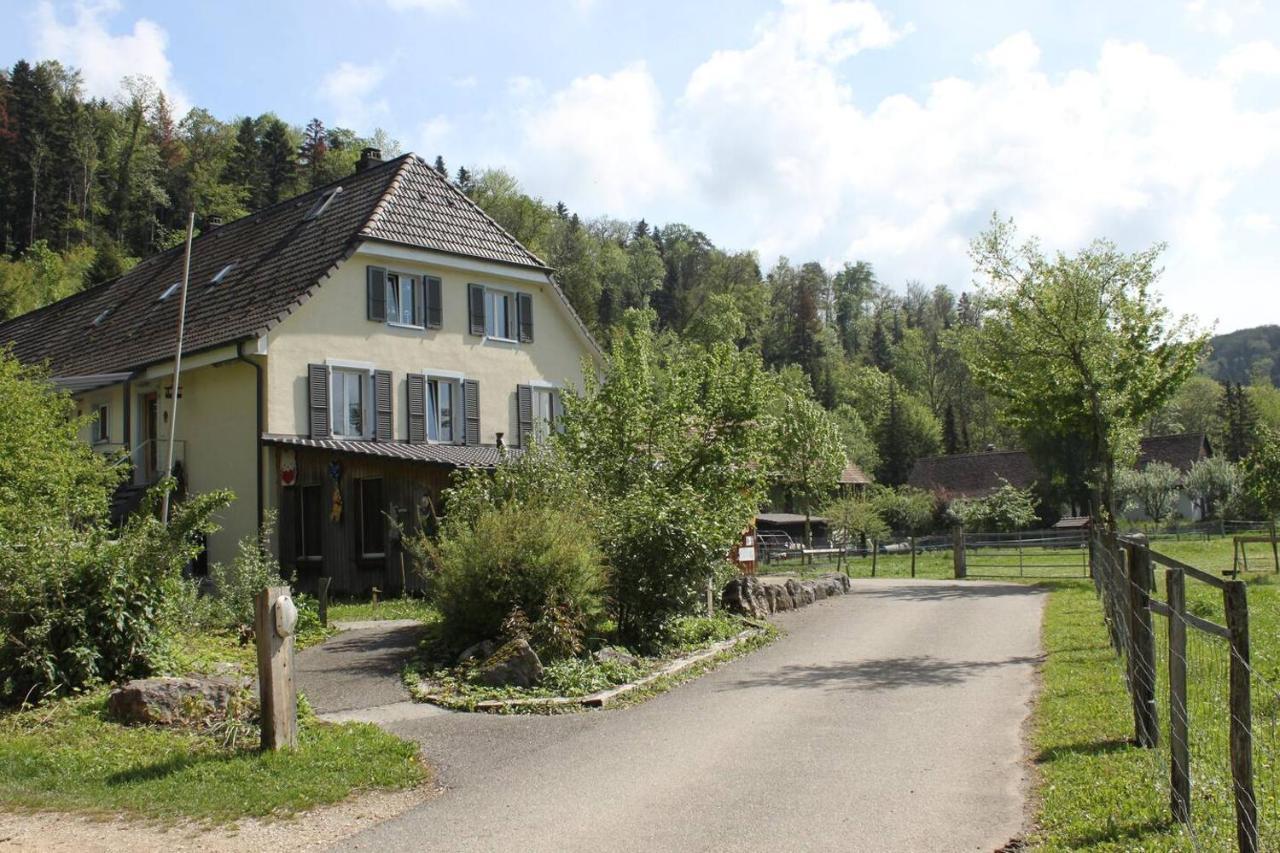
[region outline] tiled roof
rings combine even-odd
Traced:
[[[288,435],[262,434],[262,440],[269,444],[327,450],[336,452],[445,465],[460,468],[494,468],[505,458],[520,455],[520,448],[501,448],[485,445],[412,444],[403,442],[383,442],[356,440],[318,439]]]
[[[1202,433],[1183,434],[1151,437],[1142,439],[1137,467],[1141,468],[1152,462],[1159,461],[1168,464],[1184,473],[1188,472],[1193,464],[1200,459],[1212,454],[1206,436]]]
[[[374,239],[541,269],[546,267],[421,159],[409,153],[202,234],[193,243],[184,350],[188,353],[262,335],[295,309],[337,264],[351,255],[363,240]],[[185,248],[178,246],[145,260],[120,277],[0,325],[0,347],[11,343],[16,357],[27,363],[47,361],[54,375],[68,377],[127,371],[173,357],[180,295],[159,299],[182,275]],[[338,186],[342,187],[319,217],[306,218],[317,202]],[[230,268],[215,285],[210,281],[230,264]]]
[[[360,234],[367,238],[433,249],[445,252],[513,264],[546,268],[546,264],[512,237],[456,187],[432,167],[417,157],[410,156],[396,177],[393,188],[380,203]]]
[[[917,460],[909,480],[910,485],[942,493],[946,498],[961,497],[981,498],[1002,487],[1000,476],[1017,488],[1028,489],[1039,477],[1039,473],[1026,451],[992,451],[979,453],[924,457]],[[1204,434],[1182,434],[1142,438],[1140,445],[1138,463],[1140,468],[1153,461],[1163,461],[1186,473],[1195,461],[1212,453]]]
[[[868,485],[873,482],[869,476],[857,465],[853,462],[849,462],[840,474],[838,482],[843,485]]]
[[[1025,489],[1036,481],[1038,473],[1026,451],[989,451],[977,453],[924,457],[917,460],[909,479],[910,485],[931,491],[940,492],[947,497],[982,497],[1002,488],[1001,476],[1016,488]]]

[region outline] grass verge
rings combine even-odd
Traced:
[[[421,783],[427,776],[415,746],[365,724],[332,725],[303,719],[297,750],[266,755],[253,749],[227,748],[209,733],[143,726],[122,726],[105,718],[105,690],[94,694],[0,717],[0,799],[8,809],[75,811],[102,814],[122,814],[151,819],[226,822],[246,817],[285,816],[320,805],[338,802],[356,792],[375,789],[401,789]]]
[[[435,607],[424,599],[412,597],[405,597],[380,600],[377,604],[367,600],[342,600],[330,602],[328,613],[329,621],[367,621],[412,619],[425,622],[435,621],[439,614]]]

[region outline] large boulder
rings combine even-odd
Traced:
[[[814,597],[810,582],[800,582],[792,578],[787,580],[785,588],[790,595],[794,606],[797,609],[813,603]]]
[[[722,591],[721,600],[722,607],[732,613],[758,619],[767,617],[771,613],[770,601],[764,585],[758,578],[751,576],[740,576],[729,581]]]
[[[478,666],[472,675],[473,681],[482,685],[496,687],[510,686],[526,688],[536,686],[541,680],[543,673],[543,664],[525,639],[515,639],[505,644]]]
[[[834,597],[844,595],[848,590],[848,580],[843,574],[824,574],[817,582],[819,587],[823,589],[826,597]]]
[[[639,659],[628,651],[617,647],[606,647],[594,652],[593,657],[597,662],[604,663],[612,662],[627,666],[633,666],[639,664]]]
[[[160,677],[133,680],[114,690],[108,696],[107,711],[112,718],[124,723],[169,725],[198,721],[215,713],[225,713],[234,695],[245,687],[244,682],[235,678],[190,676],[186,677]]]
[[[782,612],[795,609],[796,605],[793,596],[787,587],[778,585],[770,585],[774,595],[773,602],[775,612]]]
[[[459,665],[475,659],[484,660],[492,656],[497,649],[499,645],[498,641],[492,640],[483,640],[464,649],[459,655],[457,661]]]

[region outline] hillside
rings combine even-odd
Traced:
[[[1212,337],[1212,353],[1204,369],[1216,379],[1247,384],[1259,374],[1269,376],[1272,384],[1280,387],[1280,325],[1264,325]]]

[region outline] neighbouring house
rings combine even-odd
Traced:
[[[328,576],[335,591],[395,590],[407,577],[397,529],[417,530],[441,509],[440,494],[457,468],[488,468],[555,425],[563,387],[581,385],[583,359],[600,361],[600,352],[542,260],[522,246],[428,164],[411,153],[383,163],[376,149],[365,149],[356,174],[225,225],[206,223],[192,250],[181,374],[175,394],[172,381],[184,254],[181,246],[147,259],[118,278],[0,325],[0,342],[26,363],[44,362],[82,410],[98,416],[82,437],[95,448],[131,462],[132,478],[117,497],[122,511],[164,473],[176,401],[175,474],[189,491],[231,488],[237,496],[207,544],[208,559],[225,562],[270,509],[279,513],[274,548],[304,589]]]
[[[1006,482],[1020,489],[1027,489],[1037,484],[1041,475],[1028,453],[1020,450],[1005,451],[989,450],[984,452],[923,457],[917,460],[909,479],[910,485],[933,492],[946,501],[962,498],[983,498],[997,490]],[[1147,437],[1141,440],[1137,465],[1139,469],[1154,461],[1166,462],[1186,475],[1195,462],[1212,455],[1212,447],[1203,433]],[[1188,496],[1180,497],[1178,512],[1185,518],[1199,519],[1200,513]],[[1137,520],[1142,516],[1129,514],[1130,520]]]

